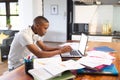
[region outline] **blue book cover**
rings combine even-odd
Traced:
[[[107,75],[112,75],[117,76],[119,73],[117,69],[114,64],[112,64],[110,65],[105,67],[99,71],[100,70],[91,69],[87,68],[79,69],[77,70],[77,74],[94,74]]]
[[[98,46],[100,47],[95,47],[94,50],[107,52],[113,52],[117,51],[107,46]]]

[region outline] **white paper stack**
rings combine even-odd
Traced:
[[[77,62],[85,66],[87,66],[93,68],[94,68],[101,65],[111,65],[111,64],[115,58],[116,57],[111,56],[109,53],[100,51],[89,51],[88,53],[87,51],[87,56],[85,57],[80,58]]]

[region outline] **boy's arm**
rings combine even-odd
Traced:
[[[45,44],[41,41],[37,41],[37,44],[42,50],[47,51],[59,50],[61,47],[50,47]]]
[[[40,57],[44,58],[42,57],[51,57],[55,55],[67,52],[71,51],[71,48],[69,46],[65,46],[57,50],[49,51],[40,50],[35,44],[29,44],[31,45],[27,45],[27,48],[35,55],[40,58]]]
[[[29,44],[31,45],[27,45],[27,47],[29,50],[30,51],[35,55],[40,58],[49,57],[62,53],[61,52],[60,50],[51,51],[47,51],[41,50],[34,44]]]

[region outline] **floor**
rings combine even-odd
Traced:
[[[8,68],[7,60],[6,60],[1,63],[0,64],[0,76],[6,72],[8,71],[8,70],[7,66]],[[56,42],[58,43],[54,42],[45,42],[45,44],[49,46],[54,47],[58,46],[58,45],[63,43]]]
[[[7,60],[6,60],[1,63],[0,64],[0,76],[5,72],[8,70],[7,65],[8,67]]]

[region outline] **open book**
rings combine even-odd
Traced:
[[[47,60],[40,59],[36,60],[38,59],[34,60],[35,64],[37,64],[37,69],[34,65],[35,68],[28,71],[32,76],[33,74],[34,79],[37,80],[47,80],[57,76],[60,76],[62,72],[69,70],[74,70],[84,68],[84,66],[80,65],[77,61],[71,60],[59,62],[59,61],[56,62],[53,58],[54,61],[51,60],[53,59],[48,58],[43,58]],[[48,63],[46,62],[50,60],[49,59],[52,61],[53,62],[55,63]]]
[[[60,76],[54,76],[50,74],[48,74],[50,73],[43,69],[31,69],[33,70],[29,70],[29,74],[30,72],[34,78],[34,80],[66,80],[75,78],[75,75],[70,72],[71,71],[67,71],[63,72]]]
[[[64,61],[60,63],[54,64],[56,65],[50,64],[46,65],[45,64],[43,68],[47,71],[54,76],[58,75],[63,72],[67,70],[72,70],[84,68],[85,67],[81,65],[77,62],[73,60],[67,60],[69,61]]]

